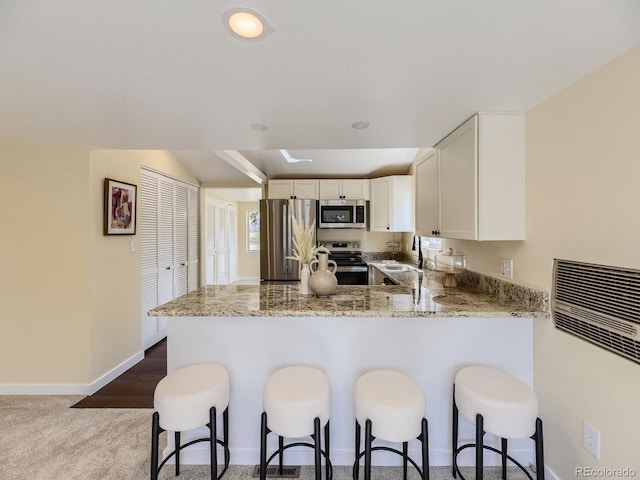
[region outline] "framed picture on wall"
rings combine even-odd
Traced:
[[[136,230],[137,185],[135,185],[111,179],[105,177],[104,184],[104,235],[134,235]]]

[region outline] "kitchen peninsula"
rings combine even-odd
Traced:
[[[546,294],[470,273],[464,274],[458,288],[443,288],[441,273],[410,271],[396,274],[396,286],[341,286],[329,297],[299,294],[297,283],[285,284],[207,286],[150,311],[150,315],[168,317],[168,371],[200,361],[219,362],[227,367],[231,377],[230,429],[231,463],[249,465],[258,463],[260,415],[262,411],[262,388],[267,377],[276,369],[291,364],[313,365],[322,368],[329,378],[332,390],[331,433],[331,459],[334,465],[352,465],[354,445],[353,385],[358,376],[372,368],[394,368],[406,372],[421,385],[427,396],[431,465],[450,465],[450,435],[451,383],[457,370],[468,364],[486,364],[503,368],[530,385],[533,379],[533,322],[537,318],[548,318]],[[289,449],[286,456],[287,464],[313,464],[313,452],[309,449]],[[185,463],[208,463],[208,446],[195,446],[183,453]],[[514,456],[525,462],[530,461],[532,448],[528,439],[512,444]],[[374,460],[383,465],[398,465],[396,456],[381,454]],[[472,425],[463,425],[462,438],[472,438]]]

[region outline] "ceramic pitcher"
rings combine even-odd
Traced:
[[[328,260],[328,253],[318,252],[318,258],[311,261],[309,265],[312,272],[309,281],[309,285],[312,291],[318,296],[326,296],[331,294],[337,289],[337,280],[335,273],[337,266],[336,262],[332,260]],[[329,269],[332,264],[333,270]]]

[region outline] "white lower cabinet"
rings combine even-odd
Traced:
[[[198,220],[199,188],[146,169],[141,169],[139,223],[141,275],[141,313],[142,345],[143,349],[148,348],[166,336],[166,319],[161,317],[151,317],[146,314],[151,309],[198,288]]]

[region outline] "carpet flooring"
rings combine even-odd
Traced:
[[[0,396],[0,423],[3,427],[3,432],[0,436],[0,480],[143,480],[149,478],[150,435],[152,409],[73,409],[69,407],[80,400],[80,396]],[[183,465],[178,480],[204,480],[210,478],[210,468],[205,465]],[[374,467],[371,480],[402,480],[401,467]],[[222,480],[251,480],[252,465],[232,465]],[[450,467],[430,467],[431,480],[452,480]],[[351,467],[337,466],[334,470],[334,480],[351,480]],[[485,480],[496,480],[500,479],[499,468],[492,467],[485,470]],[[161,471],[160,480],[176,479],[171,464]],[[300,480],[314,480],[312,467],[304,466],[301,470]],[[521,472],[509,469],[509,480],[522,480],[526,478]],[[474,479],[473,470],[463,469],[467,480]],[[415,470],[411,469],[409,480],[418,480]],[[160,449],[166,446],[166,434],[162,434]]]

